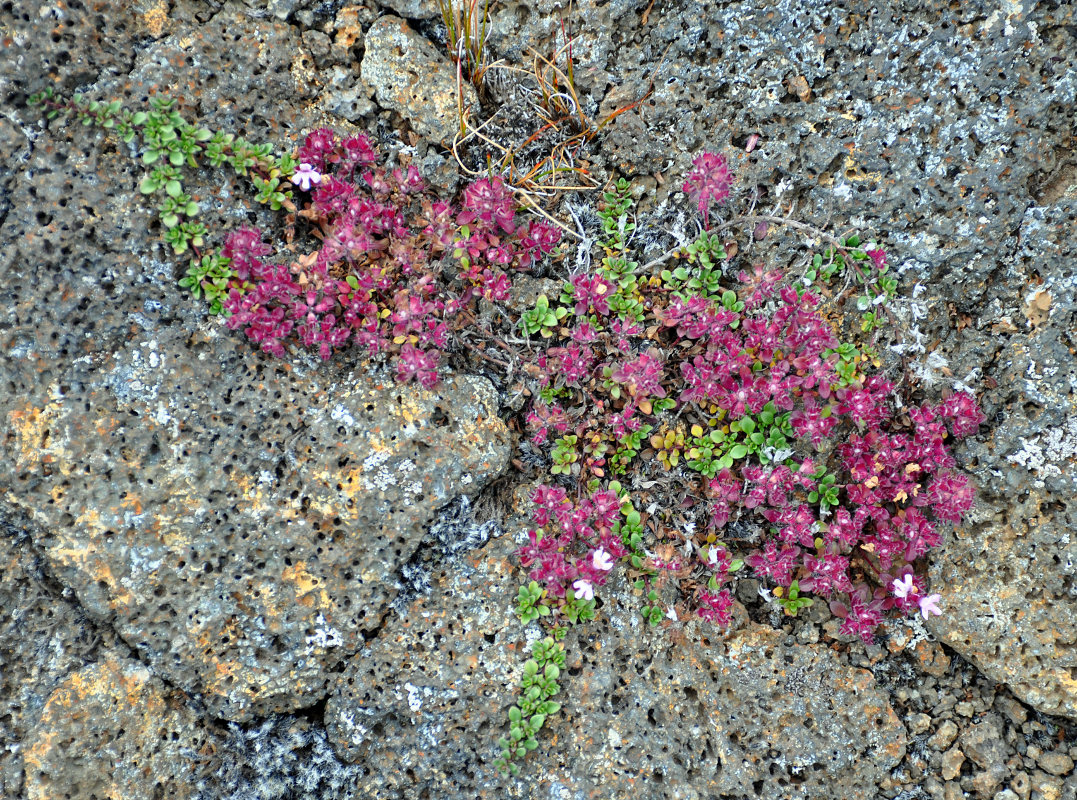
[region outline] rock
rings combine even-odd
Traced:
[[[1028,800],[1032,789],[1030,776],[1025,771],[1017,771],[1013,776],[1010,782],[1009,788],[1016,793],[1021,800]]]
[[[941,776],[945,781],[952,781],[960,775],[962,765],[966,757],[957,745],[943,753],[942,759]]]
[[[354,69],[345,66],[335,65],[324,71],[325,89],[321,99],[321,104],[327,111],[351,122],[358,122],[373,112],[374,106],[369,96],[371,92],[360,80]]]
[[[383,16],[372,25],[366,36],[361,71],[362,79],[376,94],[379,104],[404,116],[419,134],[441,144],[449,143],[459,131],[458,91],[456,70],[435,46],[411,29],[405,20],[392,16]],[[465,80],[462,101],[465,110],[477,108],[478,101],[473,87]]]
[[[120,797],[143,800],[164,797],[192,798],[194,788],[190,781],[194,757],[208,739],[195,717],[177,701],[176,693],[171,691],[143,665],[131,659],[111,658],[75,671],[51,694],[26,742],[26,795],[29,800],[50,800],[57,797]]]
[[[70,673],[79,669],[101,649],[112,649],[123,645],[109,630],[97,630],[75,602],[62,596],[62,588],[49,579],[43,560],[30,547],[24,521],[0,511],[0,610],[0,712],[0,740],[8,744],[0,750],[0,797],[22,797],[23,761],[28,734],[40,717],[51,694]]]
[[[928,745],[936,750],[943,751],[951,745],[958,734],[958,728],[955,723],[950,720],[945,720],[941,724],[936,732],[928,741]]]
[[[249,800],[253,798],[302,798],[306,800],[355,800],[377,796],[373,793],[361,793],[363,766],[342,764],[335,756],[326,739],[323,725],[308,715],[273,716],[245,726],[231,724],[213,744],[213,755],[204,759],[197,776],[198,800]]]
[[[1074,761],[1067,754],[1057,751],[1050,751],[1041,755],[1037,760],[1037,764],[1046,772],[1052,775],[1061,776],[1067,776],[1071,774],[1074,768]]]
[[[397,570],[411,559],[435,510],[462,493],[474,494],[507,463],[508,439],[490,383],[461,376],[444,382],[439,394],[397,387],[391,377],[266,359],[176,287],[177,262],[149,229],[152,211],[136,192],[141,167],[81,127],[74,142],[39,136],[33,155],[13,182],[12,207],[0,231],[7,245],[0,259],[0,286],[7,311],[0,341],[9,358],[0,360],[0,495],[5,513],[27,512],[32,537],[60,583],[74,592],[88,616],[113,627],[159,676],[203,699],[213,715],[235,720],[309,706],[321,696],[334,666],[374,629],[398,590]],[[287,26],[220,12],[213,27],[177,34],[138,53],[132,77],[114,93],[138,98],[174,81],[180,63],[196,88],[187,103],[204,107],[210,125],[232,127],[241,114],[253,140],[276,137],[309,121],[271,98],[302,94],[287,69],[299,38]],[[237,203],[223,212],[247,222],[247,207]]]
[[[920,713],[913,716],[909,723],[909,729],[913,734],[918,735],[926,732],[930,729],[931,723],[931,717],[925,713]]]
[[[441,18],[441,8],[438,0],[384,0],[384,5],[390,8],[402,17],[410,19],[422,19]],[[478,7],[481,11],[484,3],[479,3]]]
[[[2,456],[20,488],[14,506],[25,509],[38,527],[34,535],[64,583],[75,590],[88,613],[111,624],[155,669],[189,692],[201,694],[214,713],[232,719],[302,707],[323,692],[333,664],[357,648],[396,594],[395,573],[413,555],[435,510],[461,492],[475,492],[502,469],[509,453],[493,390],[483,378],[454,378],[432,393],[365,376],[324,376],[290,364],[250,358],[249,345],[230,333],[215,330],[191,340],[180,331],[157,330],[100,356],[98,368],[80,376],[77,393],[58,392],[47,406],[14,405],[8,415],[13,436]]]
[[[969,759],[982,768],[999,768],[1005,771],[1004,763],[1007,752],[997,720],[987,717],[976,724],[969,726],[961,733],[959,741],[963,751]]]
[[[995,700],[995,706],[1015,725],[1019,725],[1025,722],[1028,717],[1028,712],[1020,702],[1011,697],[1007,694],[999,694]]]
[[[288,20],[302,0],[267,0],[261,1],[245,0],[250,13],[255,16],[269,15],[281,21]]]
[[[169,17],[170,5],[166,0],[138,0],[91,13],[60,3],[19,4],[3,12],[5,44],[0,58],[4,103],[12,102],[11,93],[24,97],[52,86],[59,91],[68,92],[89,82],[129,72],[132,60],[131,40],[138,39],[143,41],[159,39],[176,29],[176,22]]]
[[[1060,800],[1063,784],[1061,779],[1053,775],[1049,775],[1038,770],[1033,773],[1031,778],[1032,796],[1034,798],[1039,795],[1038,800]]]
[[[586,112],[593,115],[611,83],[615,86],[618,82],[611,75],[619,65],[618,44],[608,32],[623,24],[630,30],[638,30],[640,7],[629,0],[581,0],[573,5],[571,14],[566,14],[558,0],[537,0],[527,3],[491,4],[489,43],[493,50],[509,63],[531,65],[534,51],[550,60],[561,50],[557,63],[565,69],[566,34],[572,41],[573,74],[577,93],[584,102]],[[641,99],[647,87],[642,87],[639,94],[625,103]]]
[[[564,787],[569,793],[600,791],[605,796],[665,797],[670,785],[697,796],[751,793],[797,798],[818,796],[824,790],[843,797],[874,786],[903,757],[906,733],[867,672],[841,666],[826,647],[787,644],[782,633],[753,625],[725,637],[713,628],[685,627],[681,644],[670,647],[664,632],[643,628],[636,603],[619,580],[603,598],[603,621],[573,631],[566,640],[569,668],[561,680],[563,709],[540,733],[540,749],[528,755],[525,767],[545,787]],[[441,573],[428,596],[418,599],[398,618],[389,618],[381,634],[352,659],[328,705],[326,715],[331,741],[342,756],[373,768],[369,784],[383,788],[386,797],[413,796],[415,792],[472,797],[503,797],[504,785],[492,768],[496,739],[504,733],[525,653],[524,630],[502,624],[522,577],[510,568],[515,544],[506,536],[493,540],[474,557]]]
[[[332,41],[326,32],[315,30],[305,30],[302,35],[302,40],[304,45],[311,54],[314,59],[317,66],[322,67],[326,66],[329,61],[332,45]]]
[[[977,724],[968,727],[960,734],[959,743],[963,753],[981,770],[972,778],[977,791],[982,797],[993,793],[1007,776],[1009,771],[1005,763],[1008,752],[1006,745],[1002,738],[999,720],[988,715]]]
[[[1006,684],[1023,701],[1041,711],[1077,718],[1077,685],[1071,676],[1077,667],[1077,617],[1073,600],[1077,578],[1077,542],[1068,534],[1077,524],[1074,505],[1060,498],[1073,496],[1077,451],[1077,404],[1070,388],[1077,376],[1067,340],[1069,324],[1056,315],[1077,306],[1071,266],[1077,255],[1077,201],[1063,198],[1051,207],[1030,209],[1022,221],[1018,255],[1004,265],[991,309],[980,322],[984,342],[1002,332],[1003,308],[1022,306],[1033,272],[1044,277],[1037,291],[1052,296],[1051,314],[1038,324],[1022,323],[1023,333],[1008,335],[994,377],[1000,387],[1008,387],[997,401],[1001,422],[988,437],[971,441],[966,446],[981,498],[974,524],[959,529],[945,544],[949,556],[935,561],[930,579],[964,600],[928,625],[946,643],[979,666],[990,678]]]

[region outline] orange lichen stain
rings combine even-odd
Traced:
[[[326,609],[333,606],[325,589],[320,587],[320,580],[308,571],[304,562],[300,561],[284,570],[281,576],[283,580],[291,582],[295,585],[296,597],[306,606],[315,605],[320,608]],[[304,599],[308,601],[303,603]]]
[[[62,406],[58,403],[51,403],[42,408],[28,406],[21,410],[14,410],[8,413],[9,423],[15,434],[16,458],[17,468],[21,470],[43,461],[46,455],[59,455],[58,451],[52,448],[50,427],[59,416]]]
[[[143,15],[143,22],[148,33],[155,38],[160,38],[163,34],[168,19],[166,3],[160,2],[147,10]]]
[[[256,512],[264,510],[268,507],[268,499],[266,493],[251,475],[232,473],[228,479],[238,488],[242,497],[246,504],[240,503],[239,507],[246,511]]]
[[[64,728],[57,729],[47,724],[54,720],[68,720],[92,713],[91,709],[121,705],[145,709],[147,714],[160,714],[163,710],[160,698],[146,689],[151,677],[149,671],[140,666],[123,669],[115,662],[105,662],[90,665],[73,674],[51,694],[39,718],[44,724],[39,727],[37,736],[26,750],[25,765],[36,772],[45,770],[49,762],[57,757],[53,748],[68,746],[63,742],[57,742],[57,736]],[[27,795],[35,800],[46,797],[42,793],[42,785],[28,782]]]
[[[120,503],[120,507],[124,509],[132,508],[136,515],[141,515],[143,512],[143,508],[140,499],[136,496],[129,493]]]
[[[845,178],[851,181],[879,183],[883,180],[880,172],[868,172],[863,170],[850,155],[846,157],[843,169]]]
[[[228,687],[235,683],[236,673],[243,674],[242,666],[238,662],[230,661],[225,661],[218,658],[213,658],[214,675],[206,687],[210,692],[223,696],[227,694]]]

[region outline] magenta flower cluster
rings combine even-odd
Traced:
[[[522,565],[530,568],[531,578],[542,582],[551,597],[564,598],[567,590],[577,581],[584,580],[592,587],[600,587],[606,583],[608,571],[604,560],[595,561],[596,552],[617,559],[625,555],[626,550],[621,541],[613,532],[613,527],[620,518],[621,503],[615,492],[607,490],[598,492],[574,502],[568,499],[566,490],[561,487],[541,485],[533,493],[533,520],[540,530],[531,530],[528,543],[519,551]]]
[[[780,275],[758,270],[740,274],[740,312],[705,295],[684,295],[641,275],[631,298],[643,306],[644,322],[621,318],[613,309],[625,306],[616,284],[603,272],[573,277],[561,333],[535,361],[538,395],[527,416],[534,445],[585,443],[572,465],[579,486],[575,497],[545,486],[535,495],[537,532],[520,554],[531,575],[555,598],[585,573],[587,554],[599,546],[619,557],[625,550],[610,532],[611,519],[595,512],[596,497],[612,515],[608,492],[587,493],[610,477],[611,468],[636,458],[631,467],[647,477],[647,466],[636,454],[647,445],[637,437],[674,416],[705,432],[681,467],[689,482],[692,469],[705,469],[700,450],[713,446],[705,433],[718,429],[735,438],[732,463],[706,476],[686,507],[700,521],[699,500],[705,501],[704,524],[666,539],[665,544],[690,556],[673,560],[651,553],[634,574],[677,574],[683,581],[687,609],[706,619],[727,620],[726,597],[716,590],[726,579],[720,566],[707,564],[714,540],[734,521],[758,527],[764,534],[745,559],[756,575],[785,588],[798,581],[800,590],[829,600],[846,633],[869,641],[888,610],[938,612],[938,596],[923,594],[922,579],[914,574],[922,556],[941,543],[939,524],[959,522],[974,504],[974,490],[967,477],[957,470],[947,442],[976,432],[984,418],[971,394],[954,393],[939,403],[898,409],[893,383],[867,372],[867,363],[839,373],[841,343],[823,315],[820,296],[783,283]],[[744,433],[785,414],[791,438],[784,452]],[[708,202],[721,194],[720,185],[704,176],[719,170],[717,158],[699,158],[690,181]],[[877,249],[870,258],[885,264],[885,253]],[[746,418],[753,427],[737,427]]]
[[[296,186],[307,195],[298,216],[307,222],[321,241],[319,250],[287,263],[267,259],[271,252],[258,231],[246,228],[230,233],[221,254],[230,259],[237,277],[224,304],[230,328],[242,330],[266,352],[283,357],[287,342],[293,339],[327,359],[338,349],[356,345],[369,355],[387,354],[395,359],[397,380],[434,386],[443,356],[450,344],[453,320],[478,296],[502,302],[508,298],[511,271],[526,270],[556,247],[561,236],[556,228],[536,219],[523,224],[517,221],[512,193],[500,178],[483,179],[466,188],[461,209],[435,197],[414,165],[385,169],[368,138],[362,134],[341,139],[328,128],[309,133],[297,154]],[[455,258],[455,280],[443,280],[443,261]]]

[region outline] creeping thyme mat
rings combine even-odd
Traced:
[[[146,112],[46,91],[30,99],[49,116],[112,130],[126,143],[137,139],[148,171],[139,189],[156,202],[166,241],[177,255],[191,257],[179,284],[268,355],[284,359],[307,347],[325,360],[337,354],[391,362],[398,380],[434,387],[450,356],[470,355],[503,368],[521,362],[531,398],[519,423],[528,431],[527,460],[546,474],[533,493],[532,527],[518,555],[524,574],[515,609],[521,623],[542,625],[497,749],[497,768],[512,774],[556,711],[567,628],[596,618],[597,598],[614,570],[622,569],[641,600],[640,617],[653,627],[694,618],[722,627],[730,624],[735,576],[746,568],[764,585],[763,596],[790,614],[821,601],[842,621],[841,632],[869,643],[888,614],[941,615],[946,602],[924,582],[925,555],[941,543],[940,525],[959,522],[973,505],[974,489],[949,452],[949,441],[976,433],[984,417],[968,391],[925,400],[914,378],[889,362],[903,335],[902,300],[884,248],[855,234],[833,236],[801,221],[757,213],[726,215],[736,181],[723,155],[702,153],[682,183],[698,230],[648,262],[638,252],[632,186],[622,178],[596,200],[600,227],[591,246],[570,247],[555,216],[523,215],[504,176],[492,173],[468,185],[457,202],[437,196],[413,164],[385,165],[367,137],[314,130],[293,155],[188,123],[168,98],[155,98]],[[255,200],[284,215],[289,242],[269,242],[253,227],[231,231],[213,248],[197,204],[184,190],[184,168],[229,166],[250,184]],[[793,231],[820,244],[796,269],[783,271],[737,257],[740,232],[755,240]],[[540,264],[562,278],[560,288],[522,309],[511,305],[513,278]],[[282,246],[305,234],[310,251],[286,262]],[[499,330],[479,322],[479,301],[496,308]],[[481,350],[460,334],[470,331],[485,340]]]

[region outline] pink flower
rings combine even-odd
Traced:
[[[705,152],[693,161],[693,167],[681,189],[698,203],[698,209],[704,217],[704,227],[709,229],[708,214],[710,202],[721,204],[729,197],[733,177],[724,157],[713,153]]]
[[[892,588],[894,595],[901,599],[905,599],[913,589],[913,577],[911,573],[907,573],[903,579],[897,579],[893,581]],[[938,594],[933,597],[939,598]]]
[[[312,183],[317,184],[321,182],[321,174],[308,163],[301,163],[299,168],[293,174],[291,178],[292,183],[298,186],[304,191],[309,191]]]
[[[573,588],[577,599],[589,600],[593,599],[594,595],[593,587],[590,581],[579,579],[573,583]]]
[[[593,565],[596,570],[607,571],[612,570],[614,563],[610,554],[604,548],[600,548],[592,553],[592,561]]]
[[[932,594],[919,599],[919,606],[925,620],[929,618],[930,614],[941,616],[942,613],[937,604],[941,598],[941,594]]]

